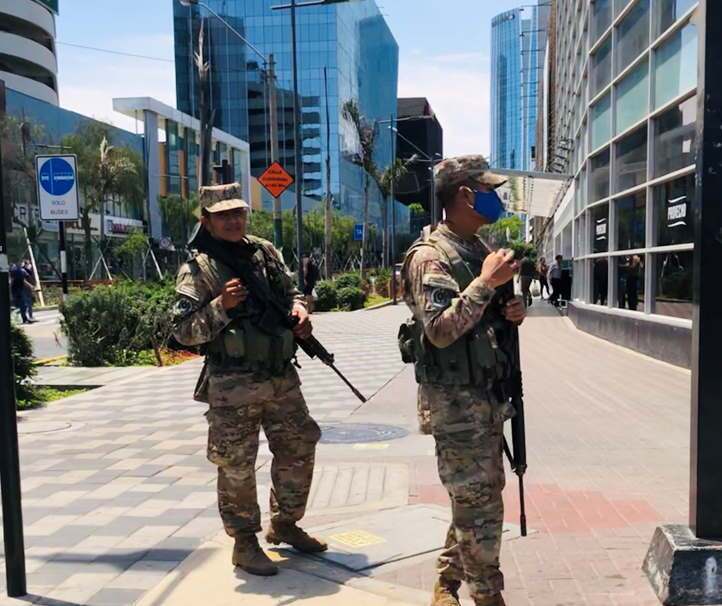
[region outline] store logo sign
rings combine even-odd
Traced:
[[[596,221],[596,240],[606,240],[607,236],[607,219],[601,219]]]
[[[687,225],[687,220],[688,205],[686,201],[686,195],[678,198],[668,201],[667,216],[667,227],[670,228],[678,227]]]

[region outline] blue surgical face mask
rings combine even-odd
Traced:
[[[497,222],[501,217],[504,211],[504,206],[502,201],[496,191],[486,192],[475,191],[474,204],[473,208],[477,213],[485,218],[492,223]]]

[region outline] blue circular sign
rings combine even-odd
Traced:
[[[69,162],[62,158],[51,158],[42,165],[39,176],[41,186],[45,191],[54,196],[62,196],[68,193],[73,187],[75,183],[75,171]]]

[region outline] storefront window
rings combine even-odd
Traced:
[[[591,136],[592,150],[596,149],[607,142],[611,137],[611,95],[607,94],[591,108]]]
[[[649,0],[638,0],[634,6],[623,20],[617,29],[617,41],[615,63],[616,68],[615,73],[619,74],[637,58],[649,45]]]
[[[592,56],[591,61],[591,80],[592,96],[596,95],[608,85],[611,80],[611,35],[605,41]]]
[[[696,25],[688,24],[675,34],[656,51],[656,57],[654,77],[655,108],[659,108],[671,100],[685,92],[694,88],[697,82],[697,68],[698,46]]]
[[[593,250],[594,253],[601,253],[608,252],[609,248],[609,204],[605,203],[591,209],[592,226]]]
[[[608,258],[593,259],[592,271],[593,304],[607,305],[608,295],[608,281],[609,263]]]
[[[615,192],[624,191],[646,182],[647,162],[647,127],[644,126],[626,137],[616,144]]]
[[[657,4],[655,12],[655,33],[657,36],[661,34],[674,24],[677,20],[696,4],[698,0],[657,0]]]
[[[695,151],[697,104],[697,99],[694,97],[667,111],[655,120],[654,139],[655,154],[654,159],[654,173],[655,177],[695,164]]]
[[[646,240],[646,196],[645,192],[640,192],[615,200],[616,208],[617,232],[617,250],[630,250],[644,248]]]
[[[657,228],[656,241],[656,246],[665,246],[690,243],[694,242],[693,207],[695,196],[695,175],[689,175],[682,178],[661,185],[654,188],[654,204]]]
[[[597,0],[591,4],[591,24],[592,42],[596,41],[612,23],[612,0]]]
[[[672,252],[655,255],[657,276],[655,298],[655,313],[663,315],[687,319],[692,319],[693,315],[693,252]]]
[[[644,311],[644,295],[645,277],[644,256],[640,255],[629,255],[616,258],[617,268],[617,304],[619,308],[635,311]]]
[[[621,133],[647,115],[649,106],[648,99],[649,95],[648,76],[648,60],[641,64],[617,85],[616,108],[616,134]]]
[[[590,182],[591,190],[590,194],[592,202],[605,198],[609,196],[609,174],[610,154],[609,147],[602,152],[591,158],[590,165]]]

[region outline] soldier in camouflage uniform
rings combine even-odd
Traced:
[[[259,429],[263,426],[272,454],[271,524],[266,539],[273,544],[287,543],[304,552],[319,552],[327,549],[324,543],[309,536],[296,525],[304,514],[312,479],[316,444],[320,437],[319,427],[311,417],[300,389],[300,380],[292,363],[295,353],[294,337],[308,337],[312,330],[303,296],[294,286],[280,254],[269,242],[247,235],[248,205],[241,198],[240,185],[234,184],[200,188],[201,224],[211,236],[230,251],[248,253],[252,269],[299,320],[293,331],[281,326],[272,331],[258,326],[262,311],[254,302],[253,295],[230,269],[208,254],[198,253],[179,270],[176,289],[178,297],[174,310],[175,336],[180,343],[189,346],[202,346],[206,354],[206,362],[195,392],[195,399],[208,403],[208,459],[218,467],[218,498],[220,514],[226,531],[234,539],[233,564],[251,573],[265,576],[275,574],[277,569],[260,547],[256,535],[261,529],[260,509],[257,503],[255,465],[259,443]]]
[[[431,431],[435,439],[440,479],[451,497],[452,522],[438,566],[439,578],[435,587],[432,606],[459,606],[458,592],[462,579],[466,581],[477,606],[503,606],[503,576],[499,568],[503,515],[502,491],[505,481],[502,453],[503,423],[513,415],[513,407],[498,389],[498,382],[508,369],[509,361],[498,345],[494,329],[509,322],[520,324],[525,316],[525,307],[519,298],[501,303],[495,290],[512,280],[515,269],[512,251],[490,252],[476,234],[479,228],[498,219],[504,208],[494,190],[506,180],[489,172],[487,162],[479,155],[444,160],[436,168],[437,195],[446,212],[446,219],[433,233],[428,230],[408,251],[402,271],[406,301],[413,313],[413,318],[401,327],[399,340],[404,360],[414,363],[421,394],[419,401],[428,405]]]

